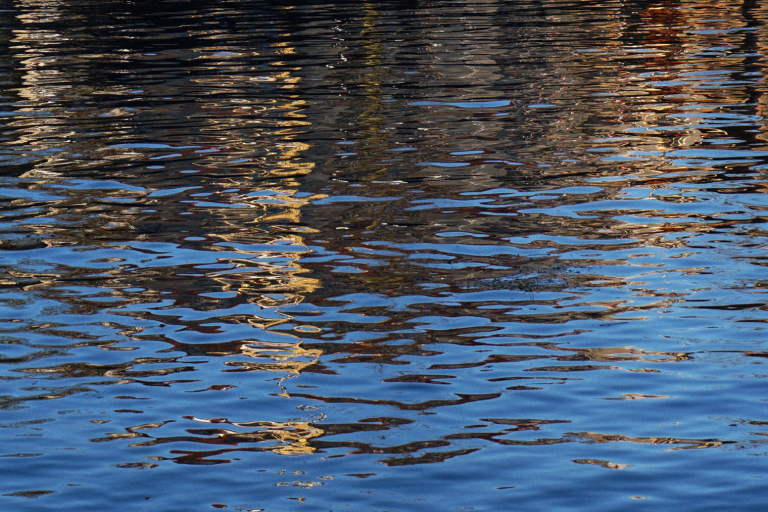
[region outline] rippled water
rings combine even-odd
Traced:
[[[216,509],[280,511],[409,510],[764,510],[768,424],[766,350],[768,238],[768,144],[766,68],[768,7],[754,1],[391,1],[350,3],[229,1],[18,0],[0,12],[0,146],[0,509],[16,511],[75,510],[187,511]]]

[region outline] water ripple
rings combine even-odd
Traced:
[[[20,1],[0,12],[0,132],[0,407],[4,440],[0,502],[14,510],[109,508],[117,501],[134,510],[221,508],[264,510],[360,508],[382,510],[506,509],[511,501],[526,510],[625,509],[645,505],[674,510],[760,509],[766,420],[763,416],[766,235],[764,90],[765,9],[748,3],[575,1],[369,2],[358,4],[170,1],[159,3]]]

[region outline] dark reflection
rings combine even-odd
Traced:
[[[560,484],[617,511],[628,497],[650,496],[667,508],[724,507],[709,487],[712,455],[659,455],[660,451],[710,447],[740,496],[758,496],[751,482],[759,472],[744,456],[763,455],[762,419],[753,419],[762,399],[766,223],[765,7],[750,1],[646,0],[304,3],[217,0],[149,2],[20,0],[0,11],[0,125],[0,400],[7,443],[1,461],[28,463],[23,471],[7,465],[3,499],[110,508],[99,489],[110,488],[131,509],[215,507],[283,509],[287,498],[318,510],[351,503],[378,510],[467,508],[559,509]],[[583,477],[605,469],[631,469],[606,486]],[[140,488],[132,475],[141,468],[165,494]],[[679,489],[689,489],[697,498],[680,502]],[[68,468],[67,475],[52,475],[52,466]],[[451,502],[441,495],[449,479]]]
[[[578,438],[597,443],[624,442],[646,444],[661,444],[684,445],[670,448],[670,450],[709,448],[719,447],[724,444],[732,443],[732,441],[722,441],[714,439],[680,439],[668,437],[633,437],[621,435],[610,435],[588,432],[571,434]]]
[[[380,461],[388,466],[403,466],[419,464],[439,463],[451,458],[463,455],[467,455],[478,450],[476,449],[466,449],[443,452],[430,452],[418,457],[391,458]]]
[[[625,464],[620,464],[604,460],[596,459],[576,459],[572,461],[578,464],[585,464],[596,465],[608,469],[613,469],[618,470],[627,469],[633,466]]]
[[[402,410],[427,410],[438,407],[442,407],[465,404],[466,403],[497,398],[502,395],[497,393],[492,394],[474,395],[469,395],[458,393],[454,393],[460,398],[449,400],[433,400],[417,403],[403,403],[395,401],[385,400],[369,400],[356,398],[336,397],[325,397],[316,395],[301,393],[295,393],[291,396],[318,400],[330,403],[362,403],[374,405],[387,405],[395,407]]]
[[[32,499],[49,494],[54,493],[57,491],[49,490],[29,490],[27,491],[20,491],[11,493],[3,494],[2,496],[20,497]]]

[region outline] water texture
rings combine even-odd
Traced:
[[[192,511],[222,509],[249,511],[502,511],[765,510],[767,467],[768,138],[766,69],[768,5],[753,0],[365,1],[358,2],[213,0],[15,0],[0,12],[0,509],[16,512],[66,510]]]

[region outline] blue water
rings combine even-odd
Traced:
[[[19,0],[0,14],[0,274],[0,510],[263,511],[492,511],[765,510],[768,421],[766,386],[768,128],[766,124],[766,8],[756,2],[655,1],[291,2],[169,0],[158,2]]]

